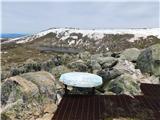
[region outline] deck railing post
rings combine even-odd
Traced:
[[[65,89],[65,95],[68,95],[67,87],[68,86],[64,84],[65,88],[64,91]]]
[[[92,88],[92,93],[90,94],[94,95],[95,93],[95,87]]]

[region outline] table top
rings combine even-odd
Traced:
[[[60,77],[60,81],[64,83],[65,85],[77,87],[85,87],[87,88],[96,87],[102,84],[102,78],[99,76],[94,74],[83,72],[70,72],[68,73],[62,74]]]

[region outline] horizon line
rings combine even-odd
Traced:
[[[160,27],[156,27],[148,28],[150,27],[146,28],[145,27],[143,28],[84,28],[70,27],[50,27],[52,28],[44,29],[39,31],[31,32],[32,33],[28,32],[30,33],[26,32],[5,32],[3,33],[1,29],[1,33],[0,34],[29,34],[37,33],[52,29],[69,29],[84,30],[118,30],[133,29],[160,29]]]

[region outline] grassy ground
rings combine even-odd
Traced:
[[[45,36],[44,36],[33,41],[28,43],[22,44],[14,44],[14,43],[2,45],[1,47],[2,55],[1,54],[2,71],[7,70],[14,66],[20,66],[24,64],[28,59],[31,59],[37,62],[43,62],[51,58],[55,55],[60,54],[53,51],[51,52],[42,52],[36,48],[43,45],[49,45],[47,46],[55,44],[58,45],[60,44],[58,38],[55,37],[55,34],[49,34]],[[140,49],[142,48],[142,49],[154,44],[159,43],[160,43],[160,40],[157,38],[153,36],[148,37],[145,39],[142,38],[142,40],[135,41],[134,43],[129,42],[126,40],[133,37],[133,35],[107,35],[106,38],[105,36],[101,42],[106,46],[113,52],[118,51],[118,52],[123,50],[127,48],[136,47]],[[89,47],[93,48],[95,47],[93,42],[92,41],[87,39],[92,45]],[[67,45],[69,44],[65,43],[63,43]],[[87,50],[91,51],[90,49]],[[83,49],[85,49],[84,47]],[[93,50],[95,50],[94,48]],[[103,49],[102,50],[103,52]],[[95,54],[95,51],[94,52]]]
[[[38,50],[30,47],[24,44],[25,45],[14,45],[2,46],[2,52],[6,52],[4,53],[2,53],[1,57],[2,57],[1,61],[2,67],[2,71],[5,68],[10,68],[11,66],[15,66],[20,65],[25,63],[27,59],[30,59],[41,62],[44,61],[45,61],[54,56],[57,53],[52,52],[48,52],[48,53],[41,52]]]

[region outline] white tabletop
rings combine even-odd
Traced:
[[[80,87],[85,87],[87,88],[96,87],[102,84],[102,78],[99,76],[94,74],[82,72],[69,72],[71,73],[66,73],[61,75],[60,80],[60,81],[69,86]]]

